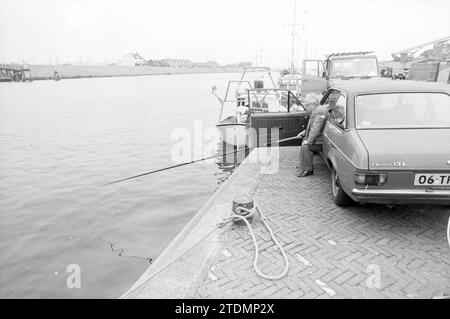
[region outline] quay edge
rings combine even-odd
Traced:
[[[257,152],[255,148],[249,155],[220,186],[215,192],[156,259],[129,289],[118,298],[183,298],[189,287],[196,277],[200,276],[201,266],[205,264],[214,247],[207,244],[202,246],[203,250],[202,255],[200,259],[182,266],[184,270],[189,269],[191,277],[185,283],[182,277],[179,282],[174,282],[171,288],[167,285],[158,292],[164,294],[141,293],[148,279],[175,256],[179,253],[195,244],[206,233],[210,231],[230,213],[231,205],[231,201],[219,205],[220,211],[216,213],[211,208],[217,205],[219,198],[227,193],[236,179],[243,174],[247,175],[246,177],[254,182],[242,187],[247,193],[251,193],[253,188],[256,183],[256,176],[250,176],[248,168],[249,162],[254,160],[252,153]],[[212,243],[211,239],[217,234],[212,234],[209,238]]]

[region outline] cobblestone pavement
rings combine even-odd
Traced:
[[[202,298],[430,298],[450,292],[450,251],[444,234],[450,212],[450,208],[442,206],[401,206],[390,208],[384,205],[358,205],[348,208],[339,208],[331,201],[329,171],[319,158],[315,159],[315,176],[301,179],[296,176],[296,162],[299,148],[280,148],[280,172],[273,174],[260,174],[257,178],[257,185],[252,194],[265,214],[272,229],[288,254],[291,268],[284,279],[272,281],[259,278],[253,270],[254,247],[246,226],[228,226],[219,233],[219,249],[209,257],[206,267],[193,285],[186,297]],[[261,251],[259,265],[263,272],[273,274],[280,272],[283,267],[283,259],[258,217],[252,223]]]

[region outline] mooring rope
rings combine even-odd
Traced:
[[[168,267],[187,253],[197,246],[217,230],[224,227],[230,223],[234,218],[238,218],[244,221],[249,230],[255,249],[255,255],[253,263],[253,267],[257,275],[265,279],[272,280],[277,280],[286,276],[289,270],[289,260],[281,244],[277,241],[273,232],[267,222],[266,218],[254,200],[254,207],[251,209],[247,209],[239,206],[236,211],[244,211],[248,213],[247,215],[243,216],[232,212],[231,215],[220,222],[210,231],[188,248],[182,251],[152,274],[141,283],[124,294],[121,298],[125,298],[130,295]],[[268,275],[263,273],[258,267],[259,251],[259,247],[251,225],[247,219],[248,218],[254,216],[258,212],[265,227],[268,231],[272,240],[280,250],[283,257],[285,266],[282,272],[276,275]]]
[[[236,208],[237,211],[244,211],[248,213],[248,215],[242,216],[238,214],[233,213],[231,218],[238,218],[244,221],[249,230],[254,246],[255,250],[255,254],[254,258],[253,267],[256,273],[261,277],[265,279],[272,280],[278,280],[286,276],[289,270],[289,261],[287,256],[283,248],[277,240],[272,230],[268,224],[266,218],[263,213],[261,209],[257,205],[254,200],[254,206],[252,209],[248,209],[241,207]],[[253,216],[257,211],[261,218],[263,224],[268,231],[272,240],[276,245],[279,249],[283,257],[285,265],[283,271],[276,275],[269,275],[265,274],[260,270],[258,266],[259,252],[259,247],[257,241],[250,223],[246,218]]]

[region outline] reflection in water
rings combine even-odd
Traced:
[[[247,147],[242,147],[238,148],[237,146],[231,145],[222,141],[218,143],[218,149],[217,153],[218,155],[216,163],[217,163],[218,167],[222,172],[227,175],[218,176],[219,180],[218,181],[218,185],[224,182],[228,177],[245,159],[250,153],[251,149]]]

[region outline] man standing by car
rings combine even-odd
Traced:
[[[313,175],[313,152],[321,151],[323,140],[322,135],[324,127],[328,118],[329,114],[327,105],[320,105],[320,96],[310,94],[305,97],[304,104],[307,112],[311,114],[306,130],[303,131],[298,134],[298,138],[303,138],[302,144],[299,157],[300,165],[300,173],[296,176],[303,177]]]

